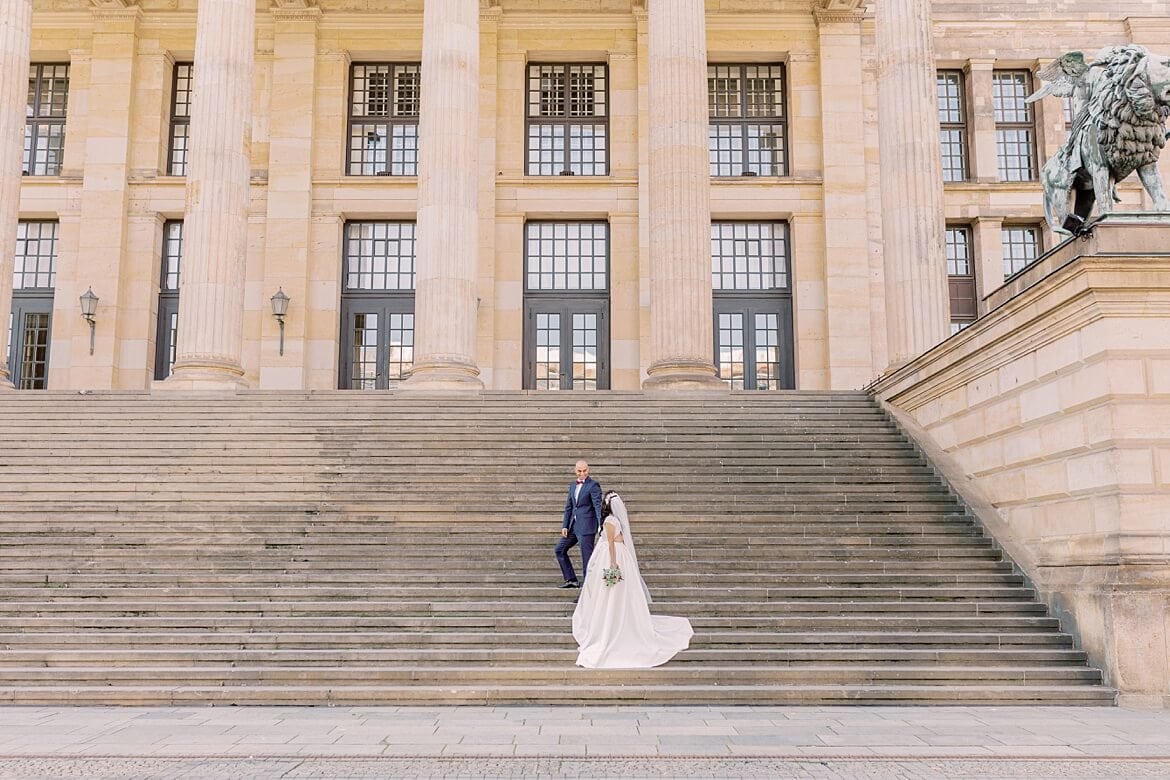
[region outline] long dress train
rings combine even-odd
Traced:
[[[604,520],[623,536],[623,541],[614,543],[614,560],[611,561],[604,528],[592,556],[573,616],[573,635],[579,646],[577,665],[588,668],[610,668],[614,669],[645,668],[661,665],[688,647],[693,631],[687,618],[651,615],[648,606],[650,596],[641,577],[624,506],[618,496],[612,498],[614,513]],[[623,580],[611,586],[605,586],[603,570],[616,564],[621,569]]]

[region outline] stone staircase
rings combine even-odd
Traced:
[[[9,393],[0,402],[0,702],[24,704],[218,704],[779,703],[1110,704],[1115,696],[994,545],[880,409],[861,393],[733,394],[725,397],[498,393],[443,399],[345,392],[277,393],[253,391],[222,399],[196,395]],[[573,591],[562,591],[552,551],[573,462],[587,457],[595,476],[626,498],[656,613],[690,617],[696,633],[690,649],[666,666],[645,671],[578,670],[570,630]]]

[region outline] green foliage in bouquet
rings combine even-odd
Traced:
[[[603,576],[606,586],[610,587],[623,580],[621,569],[617,567],[607,568],[603,570]]]

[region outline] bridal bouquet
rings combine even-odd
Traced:
[[[617,567],[605,568],[603,571],[603,578],[607,587],[610,587],[623,580],[621,569]]]

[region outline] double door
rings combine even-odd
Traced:
[[[375,390],[393,388],[407,376],[413,365],[414,345],[414,300],[411,294],[390,296],[346,296],[342,302],[342,324],[339,375],[339,388],[344,389]]]
[[[14,296],[9,336],[8,369],[11,380],[17,389],[46,389],[53,303],[52,291],[47,294],[33,294],[17,292]]]
[[[562,296],[531,295],[525,300],[523,384],[525,389],[552,390],[606,390],[610,388],[609,313],[608,298],[581,295]]]
[[[729,295],[715,297],[714,314],[715,362],[720,377],[734,389],[759,390],[795,389],[794,353],[791,302],[791,296],[750,297]]]

